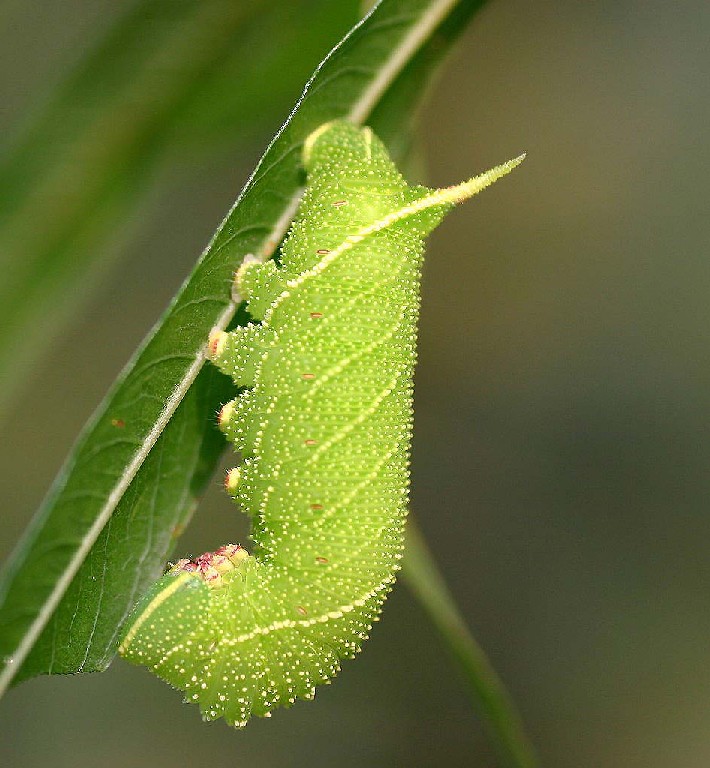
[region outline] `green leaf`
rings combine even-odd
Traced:
[[[0,368],[0,413],[7,407],[24,374],[120,249],[106,245],[107,236],[122,222],[161,167],[170,161],[184,163],[191,157],[251,139],[267,125],[274,125],[296,96],[325,46],[332,44],[356,19],[357,0],[292,0],[268,3],[258,0],[141,0],[118,22],[108,35],[83,61],[0,158]],[[288,46],[277,35],[293,35]]]
[[[398,93],[397,79],[412,61],[426,62],[426,46],[447,43],[482,2],[447,0],[385,0],[323,60],[292,114],[269,147],[237,201],[171,306],[126,369],[83,433],[48,498],[11,559],[0,584],[0,654],[6,662],[0,677],[0,692],[13,680],[41,673],[61,673],[105,669],[115,649],[117,624],[130,608],[134,597],[154,579],[171,546],[165,530],[185,520],[220,449],[211,435],[209,412],[225,399],[224,382],[202,368],[205,342],[211,327],[225,328],[235,319],[236,307],[229,294],[233,273],[245,254],[272,255],[295,211],[301,191],[300,146],[307,135],[321,123],[340,116],[362,124],[383,101]],[[167,520],[153,517],[161,505],[173,506]],[[175,445],[182,447],[167,463],[167,456]],[[457,25],[445,25],[453,17]]]

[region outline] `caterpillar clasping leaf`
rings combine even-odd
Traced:
[[[230,725],[243,726],[252,715],[269,716],[274,708],[314,697],[315,686],[335,676],[343,659],[353,657],[367,637],[399,570],[407,505],[413,381],[423,242],[454,204],[468,198],[517,166],[522,156],[457,186],[439,190],[407,185],[372,130],[337,121],[322,125],[306,139],[302,156],[308,183],[299,211],[282,248],[279,264],[247,258],[236,276],[238,294],[246,299],[254,322],[230,332],[214,331],[208,345],[210,359],[246,390],[220,410],[219,425],[245,459],[240,468],[229,472],[226,486],[252,520],[253,555],[235,544],[176,564],[151,588],[130,617],[118,651],[129,661],[146,666],[198,704],[205,719],[224,718]]]

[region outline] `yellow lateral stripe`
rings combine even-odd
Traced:
[[[137,632],[143,624],[162,603],[170,597],[190,578],[195,578],[194,574],[184,572],[175,577],[174,582],[164,589],[160,591],[144,610],[136,620],[124,638],[119,647],[119,652],[124,653],[129,646]]]

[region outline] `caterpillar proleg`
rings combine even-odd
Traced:
[[[238,294],[246,299],[254,322],[230,332],[213,332],[208,345],[210,359],[246,390],[221,409],[218,424],[245,460],[228,474],[226,486],[252,521],[253,553],[231,544],[191,561],[181,559],[148,592],[129,619],[119,650],[128,661],[147,666],[199,705],[205,719],[224,718],[230,725],[243,726],[252,715],[268,716],[274,708],[314,697],[315,687],[335,676],[343,659],[353,657],[367,637],[399,570],[407,505],[413,381],[423,241],[449,209],[512,170],[523,158],[512,160],[458,186],[437,190],[407,185],[372,130],[337,121],[320,126],[305,142],[302,160],[307,173],[307,190],[277,262],[246,259],[236,276]]]

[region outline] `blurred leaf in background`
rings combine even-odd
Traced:
[[[168,162],[182,164],[257,137],[267,125],[276,126],[320,58],[357,19],[358,3],[352,0],[329,4],[326,0],[292,0],[272,3],[259,0],[141,0],[133,4],[75,69],[15,133],[0,157],[0,419],[28,370],[109,263],[127,230],[127,213],[139,202],[158,170]]]

